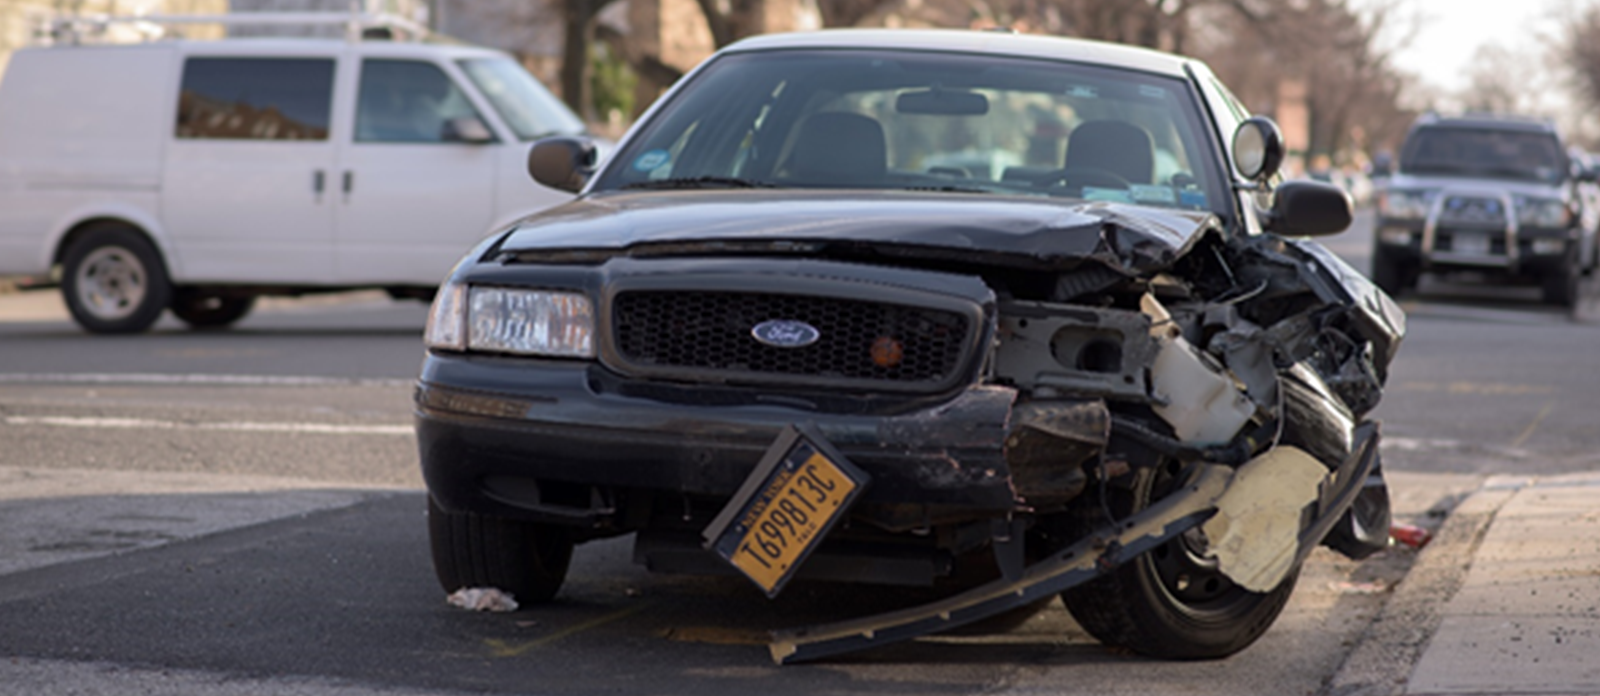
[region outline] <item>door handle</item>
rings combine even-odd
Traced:
[[[325,187],[325,171],[318,169],[313,172],[312,188],[317,203],[320,203]]]
[[[347,169],[342,176],[342,192],[347,196],[353,191],[353,171]]]

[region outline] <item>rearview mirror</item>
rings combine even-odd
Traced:
[[[536,182],[549,187],[573,193],[580,191],[593,173],[598,157],[596,144],[588,138],[576,136],[555,136],[536,141],[530,149],[528,157],[528,171]]]
[[[982,94],[966,91],[935,88],[934,89],[902,93],[896,100],[896,111],[901,114],[924,115],[974,116],[987,114],[989,110],[988,99]]]
[[[1325,236],[1341,233],[1349,227],[1353,218],[1351,201],[1348,193],[1334,185],[1316,181],[1296,180],[1283,183],[1275,191],[1272,208],[1265,216],[1264,227],[1268,231],[1281,236]]]
[[[1233,163],[1239,174],[1252,181],[1262,181],[1276,174],[1284,159],[1285,149],[1283,137],[1275,122],[1266,117],[1256,116],[1248,119],[1239,125],[1233,137]]]

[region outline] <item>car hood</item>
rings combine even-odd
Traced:
[[[1133,272],[1157,271],[1183,255],[1205,231],[1221,228],[1210,212],[1171,210],[1116,203],[958,193],[718,190],[594,194],[523,220],[503,238],[496,251],[522,262],[591,263],[615,256],[782,254],[853,257],[865,254],[914,257],[996,265],[1069,268],[1092,260]]]
[[[1447,188],[1465,191],[1480,191],[1491,194],[1504,192],[1513,195],[1549,198],[1558,198],[1562,196],[1563,187],[1547,182],[1528,180],[1432,175],[1398,174],[1391,178],[1387,185],[1388,188],[1399,190],[1442,190]]]

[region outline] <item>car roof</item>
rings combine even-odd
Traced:
[[[725,53],[750,52],[787,49],[884,49],[944,52],[967,52],[1050,59],[1133,69],[1178,77],[1185,77],[1185,67],[1192,59],[1149,49],[1089,40],[995,31],[935,29],[828,29],[815,31],[762,35],[742,40],[724,49]]]
[[[1547,120],[1531,117],[1496,114],[1469,114],[1467,115],[1446,117],[1435,115],[1427,115],[1418,119],[1414,127],[1457,128],[1512,130],[1530,132],[1555,133],[1556,129],[1553,123]]]
[[[391,56],[444,57],[464,57],[505,56],[506,52],[486,47],[448,42],[416,41],[366,40],[354,42],[343,39],[294,37],[239,37],[213,40],[194,39],[162,40],[138,43],[104,43],[29,47],[25,50],[45,52],[82,50],[109,51],[172,50],[182,54],[232,53],[241,52],[269,54],[300,55],[310,52],[338,52],[353,48],[357,54],[379,54]]]

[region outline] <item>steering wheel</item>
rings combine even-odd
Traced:
[[[1131,188],[1131,182],[1112,171],[1098,167],[1080,166],[1070,166],[1059,170],[1048,176],[1044,181],[1051,185],[1061,185],[1072,186],[1080,188],[1084,186],[1096,186],[1126,189]]]

